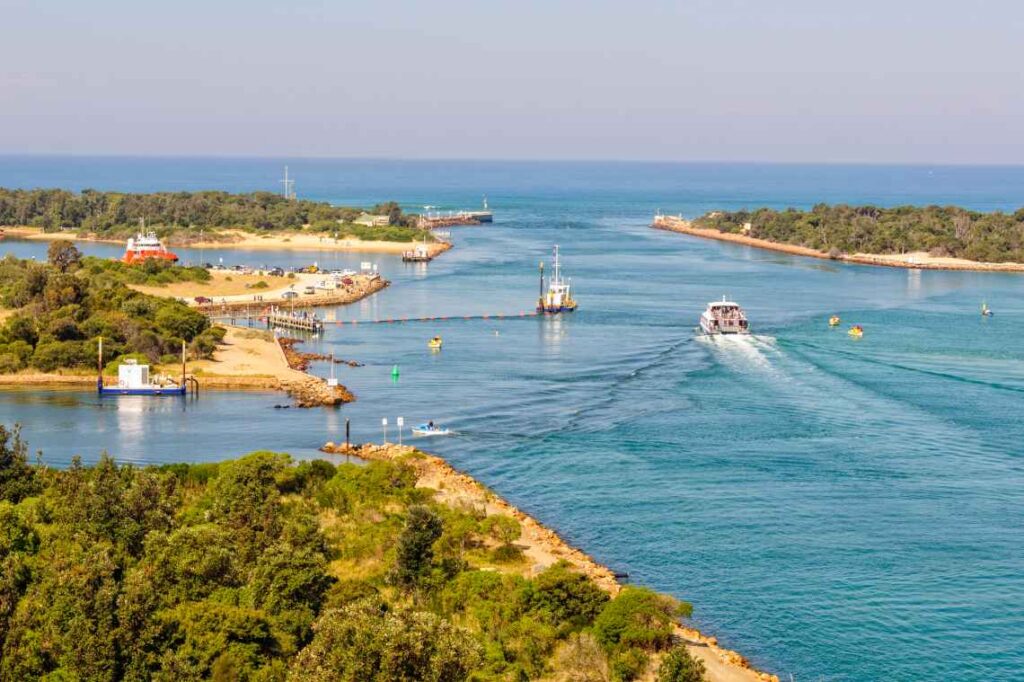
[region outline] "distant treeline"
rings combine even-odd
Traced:
[[[50,232],[65,229],[107,235],[127,234],[137,229],[143,218],[149,227],[166,233],[200,229],[213,230],[235,228],[257,231],[299,230],[308,225],[322,231],[337,230],[340,223],[352,223],[365,209],[334,206],[328,203],[305,200],[290,200],[271,192],[235,194],[220,191],[135,193],[105,192],[87,189],[79,193],[58,189],[21,190],[0,188],[0,225],[38,227]],[[388,215],[391,226],[415,225],[415,216],[405,216],[396,202],[387,202],[368,209],[371,214]]]
[[[904,206],[891,208],[818,204],[809,211],[790,209],[783,211],[763,208],[752,211],[711,212],[694,221],[694,226],[817,249],[836,256],[855,253],[890,254],[924,251],[936,256],[949,256],[986,262],[1024,261],[1024,207],[1011,214],[999,212],[985,213],[954,207],[929,206],[925,207]]]

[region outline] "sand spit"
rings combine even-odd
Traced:
[[[229,390],[265,390],[284,391],[292,397],[298,407],[334,406],[355,400],[355,396],[343,386],[330,387],[325,380],[294,368],[290,364],[281,346],[271,333],[239,327],[226,326],[227,333],[211,360],[200,360],[187,363],[186,372],[196,377],[199,382],[201,392],[208,389]],[[95,372],[73,373],[54,373],[24,372],[12,374],[0,375],[0,386],[9,387],[92,388],[96,386]],[[162,373],[172,377],[180,377],[180,364],[153,367],[154,373]],[[117,377],[104,376],[104,386],[116,385]]]
[[[866,265],[912,269],[1008,272],[1024,272],[1024,263],[988,263],[948,257],[936,257],[924,252],[916,252],[901,254],[844,254],[834,257],[825,252],[806,247],[781,243],[734,233],[723,232],[713,229],[695,227],[690,221],[677,216],[656,216],[652,225],[655,228],[721,241],[730,242],[794,255]]]
[[[222,249],[296,251],[338,251],[342,252],[399,254],[412,248],[413,242],[374,241],[348,237],[335,238],[317,233],[291,232],[277,232],[266,235],[258,235],[236,229],[219,231],[217,240],[188,240],[172,239],[166,242],[167,247],[184,247],[198,249]],[[3,227],[4,236],[20,239],[43,241],[65,240],[85,242],[124,244],[124,240],[98,237],[94,234],[79,234],[71,232],[45,232],[39,228],[20,226]],[[428,244],[431,256],[436,256],[451,248],[451,243],[438,241]]]
[[[400,254],[413,248],[413,242],[401,242],[364,240],[354,237],[340,237],[336,239],[319,233],[277,232],[266,235],[257,235],[240,230],[226,230],[219,233],[222,240],[201,242],[195,241],[177,244],[171,242],[168,246],[184,246],[203,249],[230,248],[234,249],[259,250],[334,251],[364,253]],[[436,256],[451,248],[451,243],[438,241],[427,244],[431,256]]]
[[[301,274],[287,284],[265,289],[253,289],[245,294],[213,295],[203,283],[179,283],[165,287],[136,285],[129,285],[132,289],[158,297],[177,298],[211,316],[229,315],[233,313],[247,313],[255,315],[272,305],[299,309],[345,305],[361,300],[389,286],[391,282],[378,276],[357,275],[347,278],[352,284],[344,284],[338,288],[323,289],[318,286],[328,281],[325,275]],[[314,294],[305,293],[306,287],[314,287]],[[197,296],[211,300],[201,303],[196,301]]]
[[[320,449],[327,453],[353,456],[366,460],[392,460],[405,457],[418,474],[417,486],[435,489],[437,500],[454,507],[467,505],[485,508],[488,514],[503,514],[518,519],[522,528],[522,536],[517,542],[536,572],[561,560],[567,561],[613,596],[621,590],[621,585],[612,571],[581,551],[569,545],[553,531],[496,495],[470,476],[455,469],[440,457],[421,452],[410,446],[364,444],[349,446],[329,442]],[[692,655],[705,663],[708,682],[778,682],[778,676],[755,671],[739,653],[719,647],[715,638],[706,636],[694,629],[678,626],[677,634],[687,645]]]

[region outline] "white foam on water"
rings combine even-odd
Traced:
[[[717,360],[734,371],[743,372],[757,371],[768,372],[775,374],[779,372],[769,356],[780,353],[773,336],[741,335],[734,335],[697,335],[696,340],[710,349]]]

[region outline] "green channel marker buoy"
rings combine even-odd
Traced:
[[[393,382],[397,382],[399,378],[399,366],[395,363],[392,370],[391,375]]]

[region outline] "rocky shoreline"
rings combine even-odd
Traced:
[[[312,407],[331,407],[354,401],[356,396],[340,383],[335,386],[329,386],[326,380],[306,373],[310,360],[319,359],[319,355],[299,352],[293,347],[302,340],[282,337],[277,339],[276,344],[280,349],[289,367],[304,376],[291,379],[281,379],[281,386],[296,403],[297,407],[307,408]]]
[[[326,453],[351,456],[370,461],[387,461],[401,459],[411,465],[418,477],[417,486],[435,490],[438,501],[454,506],[469,505],[485,507],[488,514],[503,514],[515,518],[522,527],[522,538],[517,542],[536,572],[563,559],[599,586],[613,596],[623,589],[615,573],[580,550],[569,545],[555,532],[501,498],[470,476],[455,469],[442,458],[417,450],[411,446],[366,444],[350,445],[327,442],[320,450]],[[676,635],[693,656],[706,664],[708,682],[779,682],[777,675],[755,670],[741,654],[719,646],[716,637],[707,636],[695,629],[678,625]]]

